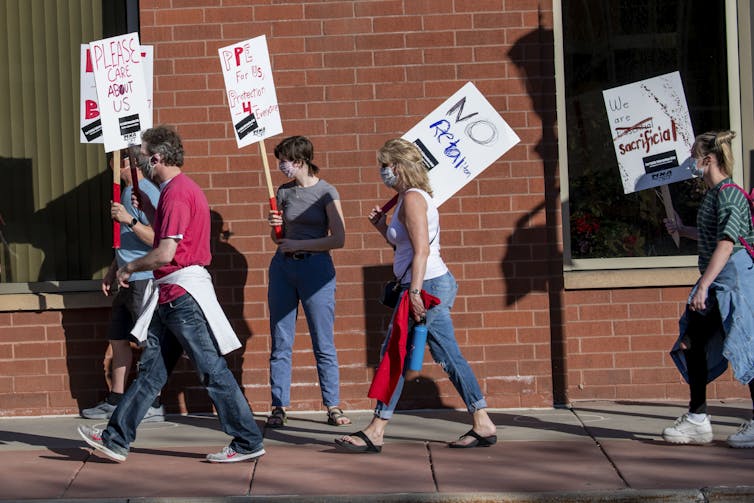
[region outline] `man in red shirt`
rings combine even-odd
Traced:
[[[263,437],[256,424],[250,407],[223,356],[241,345],[217,301],[209,274],[205,268],[211,261],[210,244],[210,213],[206,198],[197,184],[182,172],[184,151],[180,137],[173,129],[161,125],[142,133],[142,170],[145,176],[160,187],[160,198],[156,209],[145,206],[144,210],[152,221],[155,234],[153,249],[143,257],[126,264],[118,270],[117,277],[121,287],[127,287],[129,278],[134,272],[152,270],[159,290],[152,293],[132,333],[138,340],[146,342],[139,364],[139,373],[117,406],[105,431],[81,424],[77,430],[89,445],[118,461],[125,460],[138,425],[166,381],[177,359],[185,351],[194,364],[201,383],[205,386],[216,409],[223,430],[234,439],[221,452],[206,455],[209,462],[234,462],[258,458],[264,454]]]

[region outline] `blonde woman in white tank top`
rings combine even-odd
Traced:
[[[497,442],[496,428],[486,411],[487,404],[473,371],[463,356],[456,340],[450,313],[457,291],[457,284],[441,257],[439,215],[431,196],[432,192],[420,152],[414,144],[401,138],[387,141],[378,154],[383,183],[399,193],[398,203],[389,223],[381,208],[376,207],[369,213],[369,220],[395,249],[393,269],[397,277],[402,277],[402,288],[408,291],[411,312],[409,316],[416,322],[426,319],[428,333],[427,342],[434,361],[440,364],[459,393],[472,417],[472,428],[448,445],[453,448],[488,447]],[[372,420],[363,430],[335,439],[340,448],[353,452],[381,453],[385,429],[401,395],[404,380],[402,376],[387,403],[378,400]],[[421,294],[422,290],[440,299],[441,303],[429,310],[425,309]],[[388,337],[381,352],[386,350]]]

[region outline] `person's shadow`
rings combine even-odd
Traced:
[[[248,264],[246,259],[230,242],[233,233],[226,228],[222,215],[212,209],[210,213],[211,221],[210,248],[212,256],[211,264],[207,268],[211,276],[218,301],[242,344],[241,348],[227,355],[226,360],[238,383],[243,388],[243,365],[245,348],[252,333],[244,315],[245,289],[247,278]],[[213,406],[205,389],[199,382],[193,364],[186,358],[179,358],[162,394],[162,400],[167,412],[193,413],[213,412]]]
[[[553,395],[554,404],[567,404],[565,352],[565,342],[563,326],[563,257],[560,246],[558,214],[560,209],[560,193],[557,149],[555,93],[554,48],[553,31],[540,27],[517,40],[507,54],[524,75],[527,89],[536,113],[540,118],[542,135],[534,150],[541,157],[544,169],[544,199],[519,218],[513,232],[509,237],[501,267],[506,286],[506,305],[511,306],[534,291],[546,292],[548,296]]]

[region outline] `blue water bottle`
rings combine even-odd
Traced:
[[[409,351],[407,369],[413,371],[419,371],[422,367],[427,336],[427,328],[424,320],[421,321],[414,324],[411,343],[409,347]]]

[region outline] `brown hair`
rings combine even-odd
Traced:
[[[309,168],[309,174],[312,175],[319,173],[319,169],[312,161],[314,154],[314,148],[312,143],[307,137],[301,136],[292,136],[282,140],[274,149],[274,155],[279,161],[282,158],[294,162],[305,162]]]
[[[182,167],[184,159],[184,150],[181,138],[172,126],[161,125],[156,127],[148,129],[142,133],[142,141],[145,145],[145,149],[151,154],[159,153],[164,165]]]

